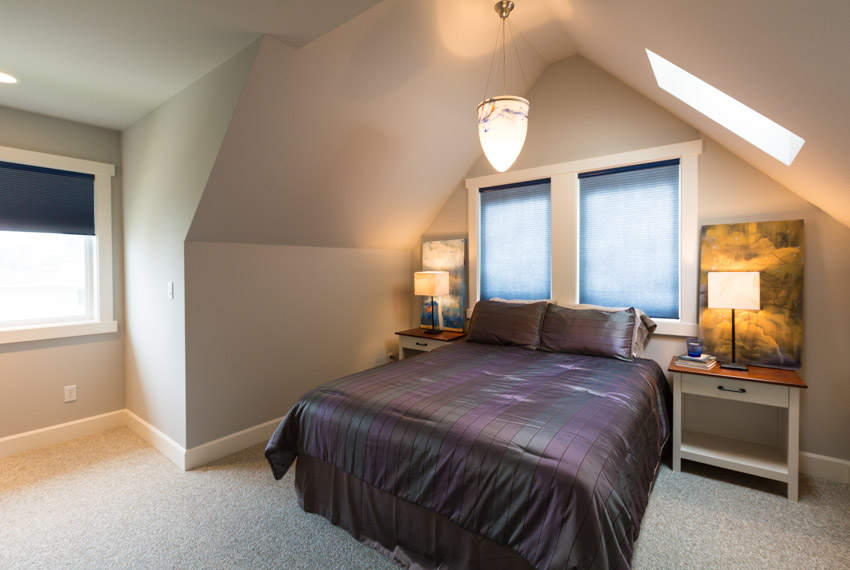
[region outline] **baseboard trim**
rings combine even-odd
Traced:
[[[806,475],[843,483],[850,483],[850,461],[835,458],[806,452],[800,452],[800,471]]]
[[[191,448],[186,452],[185,461],[185,470],[191,470],[259,443],[268,441],[272,434],[283,418],[280,417],[212,441]]]
[[[0,458],[125,425],[156,449],[183,471],[191,470],[261,442],[268,440],[283,418],[277,418],[189,449],[184,448],[162,432],[128,409],[123,409],[86,418],[0,438]],[[850,484],[850,461],[806,452],[800,452],[800,473],[832,481]]]
[[[125,425],[156,449],[183,471],[187,471],[185,461],[186,453],[186,449],[149,423],[128,409],[124,409],[125,421]]]
[[[0,438],[0,457],[5,457],[37,448],[61,442],[125,425],[124,410],[115,411],[22,433]]]
[[[128,409],[122,409],[100,415],[0,438],[0,458],[122,426],[126,426],[152,446],[183,471],[191,470],[251,446],[268,440],[283,418],[277,418],[189,449],[186,449],[155,427]]]

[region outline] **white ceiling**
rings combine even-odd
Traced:
[[[16,85],[0,85],[0,105],[73,120],[104,127],[122,130],[264,34],[271,34],[290,47],[299,48],[379,2],[372,0],[0,0],[0,70],[15,76],[21,81]]]
[[[839,0],[804,2],[797,0],[642,0],[519,0],[511,20],[520,39],[529,84],[549,62],[578,53],[714,139],[762,171],[850,227],[850,162],[842,155],[850,145],[850,56],[846,32],[850,27],[850,2]],[[328,52],[325,56],[305,56],[303,61],[331,61],[344,57],[344,38],[337,49],[315,42],[348,21],[372,14],[383,4],[380,17],[391,19],[379,29],[396,29],[398,34],[411,33],[406,41],[411,57],[425,56],[433,47],[432,29],[453,58],[439,59],[448,78],[469,71],[456,90],[482,89],[479,68],[492,49],[497,20],[492,11],[493,0],[431,0],[415,3],[428,26],[413,25],[406,0],[91,0],[0,0],[0,69],[20,77],[20,85],[0,85],[1,105],[122,130],[266,32],[291,49]],[[721,89],[806,139],[797,160],[788,168],[657,88],[644,53],[646,47]],[[358,68],[381,85],[388,85],[406,70],[398,66],[382,67],[378,56],[375,66]],[[376,36],[352,44],[380,55],[393,38]],[[474,138],[458,132],[465,154],[476,153]],[[447,114],[441,133],[450,132],[455,119]],[[382,102],[391,106],[403,104],[389,96]]]

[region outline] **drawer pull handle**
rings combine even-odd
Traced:
[[[428,344],[426,343],[418,342],[418,340],[415,344],[418,346],[428,346]]]
[[[746,389],[740,388],[742,389],[732,389],[726,388],[723,386],[716,387],[720,390],[729,392],[742,393],[740,394],[746,393]]]

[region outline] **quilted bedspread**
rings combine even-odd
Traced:
[[[627,568],[669,428],[667,405],[669,390],[664,374],[654,361],[639,359],[635,362],[462,342],[342,378],[319,387],[302,397],[288,413],[267,445],[266,454],[275,477],[282,478],[299,453],[320,459],[381,490],[439,514],[467,530],[513,549],[536,568]]]

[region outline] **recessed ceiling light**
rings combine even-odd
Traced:
[[[659,86],[695,109],[785,164],[790,165],[795,158],[805,141],[800,137],[716,88],[647,49],[646,51]]]
[[[11,75],[7,74],[3,72],[0,72],[0,83],[13,84],[18,82],[18,79]]]

